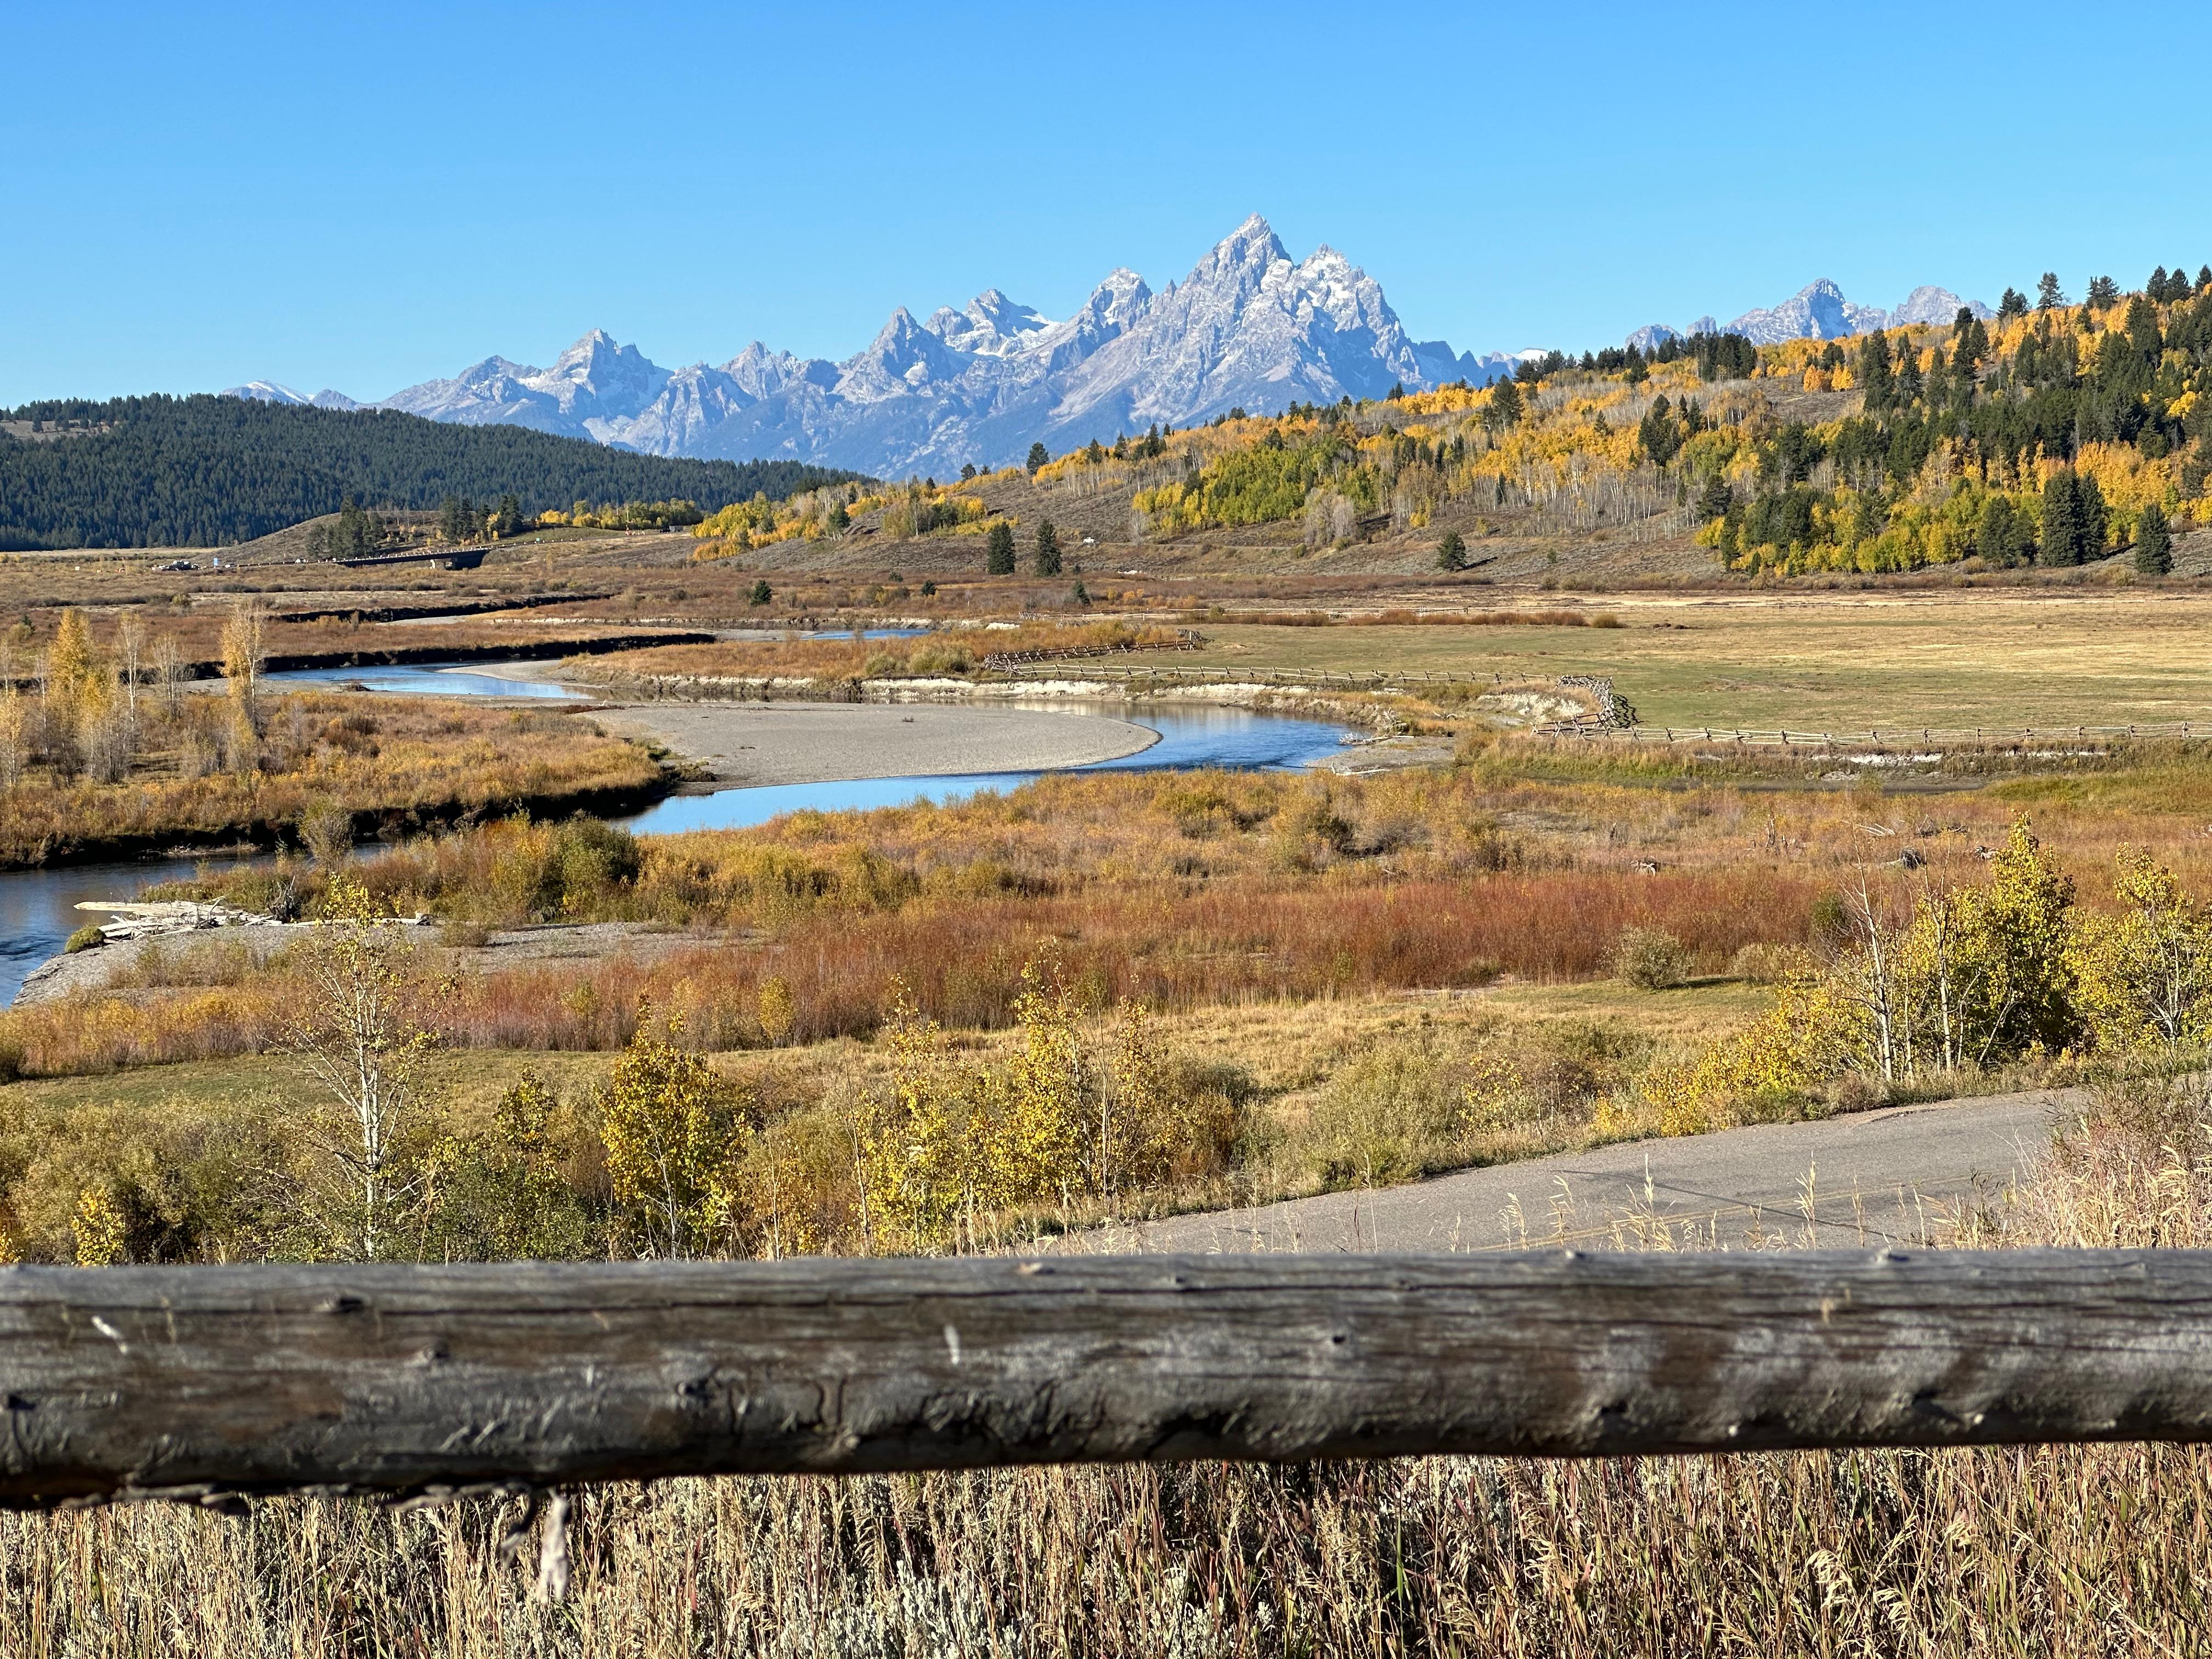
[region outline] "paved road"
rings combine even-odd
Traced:
[[[1728,1243],[1760,1234],[1803,1239],[1811,1218],[1817,1243],[1833,1247],[1911,1240],[1958,1206],[2002,1190],[2024,1158],[2047,1144],[2053,1124],[2083,1104],[2082,1091],[2055,1090],[1880,1109],[1812,1123],[1753,1127],[1699,1136],[1630,1143],[1466,1171],[1402,1187],[1337,1194],[1237,1211],[1197,1213],[1086,1238],[1088,1248],[1209,1252],[1504,1249],[1563,1243],[1598,1249],[1658,1226]]]

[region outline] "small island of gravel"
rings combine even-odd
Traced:
[[[937,776],[1056,769],[1091,764],[1140,752],[1158,741],[1158,733],[1127,720],[1083,709],[1042,709],[935,703],[878,704],[791,702],[697,704],[672,701],[595,710],[593,720],[613,733],[653,739],[704,767],[718,787],[799,784],[896,776]]]

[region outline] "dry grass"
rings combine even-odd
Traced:
[[[95,590],[90,616],[95,644],[120,659],[117,620],[125,610],[133,611],[147,629],[141,673],[148,672],[165,643],[183,664],[214,674],[221,670],[222,631],[240,603],[258,602],[278,617],[320,611],[313,620],[267,622],[263,637],[266,653],[276,659],[328,659],[342,664],[357,655],[406,651],[425,660],[489,648],[529,649],[542,656],[564,644],[628,631],[620,625],[635,615],[635,607],[599,603],[465,616],[435,623],[404,619],[381,623],[363,617],[387,605],[434,606],[441,597],[473,604],[487,596],[474,586],[463,588],[447,580],[428,591],[351,592],[312,588],[290,594],[277,587],[182,605],[103,605]],[[0,642],[9,649],[15,672],[27,674],[53,640],[62,608],[53,595],[82,585],[56,572]]]
[[[1692,597],[1607,594],[1602,605],[1624,624],[1617,629],[1207,626],[1208,648],[1160,664],[1364,672],[1377,666],[1528,678],[1568,673],[1610,675],[1646,721],[1668,725],[1863,731],[1870,726],[2063,726],[2212,720],[2212,692],[2197,647],[2212,602],[2195,593],[2107,591],[2025,597],[2014,592],[1955,591],[1916,595],[1729,594]]]
[[[957,629],[907,638],[843,638],[731,641],[711,645],[666,646],[595,656],[570,665],[579,675],[619,690],[651,687],[662,681],[794,680],[830,683],[914,676],[966,676],[992,653],[1054,653],[1172,645],[1178,631],[1165,626],[1113,622],[1074,623],[1030,622],[1003,629]]]
[[[182,696],[173,714],[159,714],[155,698],[145,698],[148,746],[126,775],[110,784],[37,769],[0,793],[0,866],[40,863],[55,855],[104,843],[269,834],[318,811],[337,811],[368,822],[436,821],[525,804],[556,809],[562,802],[641,794],[662,782],[661,765],[640,745],[602,734],[593,724],[562,715],[474,707],[447,699],[378,700],[371,708],[337,694],[263,697],[251,765],[230,732],[227,708],[218,699]]]

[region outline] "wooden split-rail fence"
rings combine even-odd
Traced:
[[[1970,746],[2047,749],[2053,745],[2094,745],[2134,739],[2184,739],[2212,737],[2212,722],[2171,722],[2110,726],[1871,727],[1860,731],[1830,732],[1807,727],[1748,728],[1706,725],[1607,724],[1598,718],[1557,722],[1537,728],[1540,735],[1587,738],[1623,744],[1721,744],[1749,748],[1882,750]]]
[[[1500,673],[1401,671],[1345,672],[1162,665],[1133,665],[1089,664],[1082,671],[1084,678],[1109,678],[1128,681],[1169,680],[1197,684],[1252,684],[1299,689],[1341,689],[1382,691],[1425,685],[1471,684],[1491,686],[1524,683],[1528,677],[1509,677]],[[1183,648],[1156,646],[1140,648],[1146,651]],[[994,659],[985,659],[984,667],[992,666]]]
[[[1182,629],[1177,639],[1170,642],[1112,644],[1049,647],[1027,651],[990,653],[982,659],[980,666],[987,672],[1004,672],[1034,664],[1156,652],[1186,652],[1198,650],[1204,642],[1200,635]]]
[[[234,1506],[238,1494],[340,1491],[419,1498],[684,1475],[927,1470],[1036,1463],[1383,1457],[1425,1453],[1555,1456],[2212,1437],[2212,1251],[1881,1251],[1755,1255],[1158,1255],[700,1263],[294,1266],[0,1269],[0,1504],[28,1507],[156,1497]]]

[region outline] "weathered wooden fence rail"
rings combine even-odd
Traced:
[[[716,1473],[904,1470],[1076,1461],[1281,1460],[1449,1452],[1553,1455],[2212,1437],[2212,1251],[2015,1251],[1674,1255],[1152,1256],[664,1264],[0,1269],[0,1504],[25,1506],[155,1495],[204,1501],[232,1492],[337,1490],[403,1494]]]

